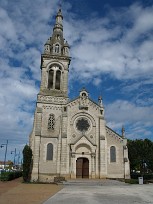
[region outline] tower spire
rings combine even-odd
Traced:
[[[54,31],[58,30],[56,31],[60,30],[59,29],[63,31],[63,27],[62,20],[63,22],[63,17],[62,12],[60,7],[59,9],[56,16],[56,20],[53,30]]]
[[[125,129],[123,125],[122,128],[122,138],[125,138]]]
[[[62,2],[64,1],[60,0],[59,3],[59,9],[62,9]]]

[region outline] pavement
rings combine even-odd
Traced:
[[[101,180],[103,181],[95,180],[88,180],[84,181],[72,180],[64,183],[64,188],[46,201],[42,204],[88,204],[141,204],[153,204],[153,184],[136,185],[126,184],[125,183],[114,180]]]
[[[64,185],[44,184],[30,184],[22,183],[22,178],[21,178],[6,182],[0,182],[0,204],[51,204],[61,204],[59,203],[66,204],[87,204],[85,203],[92,204],[139,204],[153,204],[153,184],[137,185],[132,185],[117,181],[113,180],[83,180],[85,179],[79,180],[71,180],[62,184]]]

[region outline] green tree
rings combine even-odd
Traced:
[[[149,171],[152,171],[153,173],[153,142],[148,139],[142,140],[138,139],[140,140],[128,140],[128,142],[129,158],[130,162],[131,170],[139,170],[141,174],[143,174]]]
[[[30,181],[31,170],[32,160],[32,152],[31,148],[27,145],[26,144],[23,150],[23,180],[26,182]]]

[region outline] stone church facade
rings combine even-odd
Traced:
[[[84,89],[80,90],[80,95],[74,100],[70,100],[68,97],[68,76],[70,61],[69,46],[63,37],[63,27],[62,23],[63,17],[60,9],[57,14],[52,36],[47,41],[44,48],[44,52],[41,57],[41,82],[40,91],[37,97],[36,109],[34,117],[34,122],[33,129],[30,135],[30,144],[33,154],[33,164],[31,178],[32,181],[37,181],[50,182],[54,180],[54,177],[63,177],[71,179],[84,178],[94,179],[109,178],[129,178],[130,174],[127,144],[127,140],[124,136],[124,129],[122,136],[119,135],[110,128],[106,126],[106,122],[104,116],[104,107],[100,96],[97,103],[89,98],[88,92]]]

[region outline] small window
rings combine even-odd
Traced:
[[[103,115],[103,110],[100,110],[100,114]]]
[[[46,160],[53,160],[53,145],[54,144],[50,143],[48,144],[47,145],[47,151]]]
[[[67,107],[64,107],[64,112],[68,111],[67,110]]]
[[[110,162],[116,162],[116,150],[115,146],[111,146],[110,149]]]
[[[48,123],[48,130],[54,130],[55,128],[55,115],[54,114],[50,114],[49,116]]]

